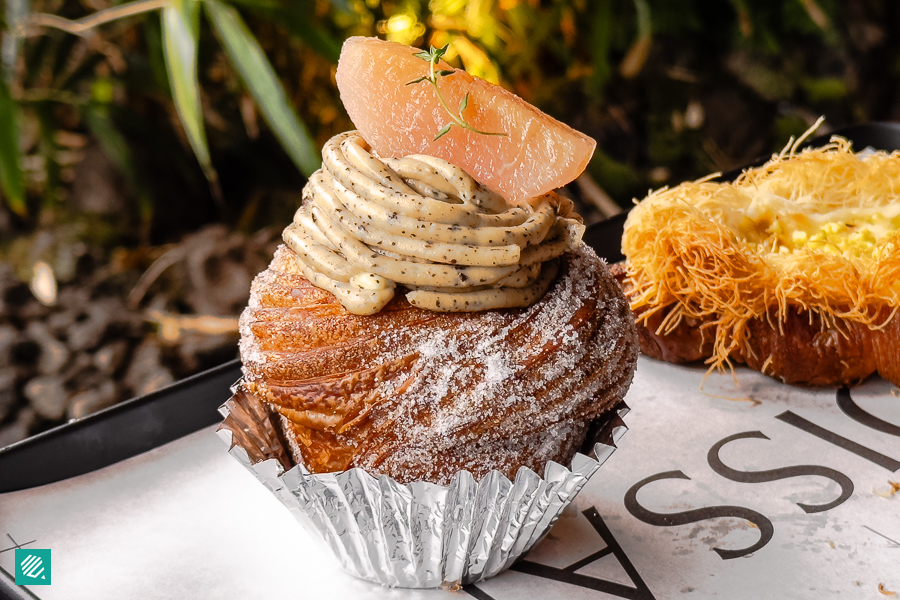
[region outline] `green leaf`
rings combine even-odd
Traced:
[[[649,58],[652,42],[652,26],[650,9],[647,0],[633,0],[637,15],[638,36],[632,44],[619,66],[620,74],[627,79],[635,77],[643,68]]]
[[[811,103],[819,103],[839,100],[847,96],[849,92],[847,85],[843,78],[835,77],[806,77],[801,79],[800,83]]]
[[[459,114],[460,118],[464,120],[462,113],[468,105],[469,97],[469,92],[466,93],[460,103],[459,108]]]
[[[18,124],[19,118],[18,107],[11,97],[6,82],[0,79],[0,182],[8,205],[12,211],[21,216],[25,216],[27,212],[25,197],[25,186],[18,143]]]
[[[83,115],[85,122],[93,135],[98,141],[105,154],[125,176],[137,194],[141,216],[145,224],[149,223],[153,213],[153,204],[145,181],[137,167],[131,149],[123,135],[119,132],[112,120],[106,106],[93,104],[85,108]]]
[[[287,98],[286,94],[269,61],[239,14],[233,7],[227,6],[216,0],[205,0],[204,6],[212,24],[232,64],[236,69],[270,127],[301,172],[309,176],[319,168],[321,160],[313,140],[306,127],[300,120]]]
[[[299,39],[313,50],[331,62],[336,63],[339,57],[342,43],[315,19],[309,17],[316,9],[314,2],[307,0],[291,0],[291,2],[283,2],[267,0],[231,0],[231,4],[240,6],[269,21],[284,27],[289,34]],[[348,11],[335,7],[343,12]]]
[[[649,38],[652,34],[652,27],[650,7],[646,0],[633,0],[637,14],[638,36],[640,38]]]
[[[411,85],[419,83],[428,79],[427,75],[413,80],[406,83],[406,85]]]
[[[450,131],[451,127],[452,127],[453,123],[449,123],[442,128],[433,139],[433,141],[436,141]]]
[[[348,15],[353,15],[354,11],[353,7],[349,1],[350,0],[329,0],[329,4],[330,4],[338,11]]]
[[[3,79],[7,84],[11,83],[14,75],[16,61],[24,40],[22,36],[9,33],[16,28],[22,20],[26,18],[29,12],[29,0],[5,0],[4,23],[7,32],[2,37],[1,43]]]
[[[588,83],[588,92],[596,98],[600,96],[603,89],[612,74],[612,65],[610,59],[610,52],[614,19],[612,11],[612,0],[600,0],[593,8],[593,18],[590,38],[593,73]]]
[[[163,47],[161,22],[162,18],[158,19],[145,19],[142,24],[143,30],[143,38],[147,47],[147,57],[154,76],[153,88],[160,90],[164,90],[169,87],[168,82],[168,72]]]
[[[432,59],[432,54],[429,52],[419,52],[412,55],[415,57],[430,62]]]
[[[91,92],[91,99],[96,102],[103,104],[108,104],[112,102],[114,98],[115,89],[112,80],[107,77],[99,77],[90,84]]]
[[[436,72],[438,76],[445,76],[453,74],[456,70],[440,70]]]
[[[162,12],[162,27],[164,56],[174,103],[190,144],[208,180],[212,183],[219,181],[211,160],[204,127],[197,70],[197,55],[199,22],[198,17],[199,3],[195,0],[174,0]]]
[[[58,161],[59,149],[55,134],[59,129],[53,104],[49,102],[34,103],[33,109],[39,124],[39,139],[38,150],[44,161],[43,173],[44,177],[44,208],[50,208],[56,205],[59,198],[59,193],[61,185],[61,168]]]

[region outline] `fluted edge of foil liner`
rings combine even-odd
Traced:
[[[256,476],[294,515],[298,521],[327,543],[345,570],[355,576],[391,587],[426,588],[440,587],[453,588],[497,575],[537,544],[549,531],[561,513],[616,448],[615,444],[627,429],[622,419],[629,409],[622,401],[592,427],[592,457],[576,453],[570,469],[551,461],[545,466],[543,478],[529,468],[521,467],[513,481],[494,470],[477,482],[468,470],[458,472],[447,487],[424,481],[401,484],[386,475],[374,476],[359,467],[336,473],[310,474],[300,465],[292,466],[264,407],[240,386],[234,386],[232,398],[218,409],[225,419],[216,432],[229,446],[229,453]]]

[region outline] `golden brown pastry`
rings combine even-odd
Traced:
[[[584,229],[570,202],[551,192],[513,206],[452,164],[432,156],[377,157],[356,131],[335,136],[323,148],[323,167],[309,178],[302,201],[268,270],[254,280],[250,301],[240,320],[243,388],[268,407],[295,462],[316,473],[359,467],[406,482],[424,480],[446,484],[461,469],[479,477],[495,468],[511,478],[522,465],[539,471],[550,460],[566,463],[583,444],[591,423],[624,397],[636,366],[637,346],[629,305],[603,262],[580,241]]]
[[[400,293],[378,313],[364,316],[352,314],[329,292],[311,285],[302,275],[294,252],[285,246],[279,248],[268,270],[259,275],[253,284],[250,303],[241,318],[241,352],[245,373],[243,385],[275,412],[294,459],[316,473],[359,467],[405,482],[422,479],[445,484],[462,468],[478,477],[495,468],[511,478],[521,465],[540,471],[549,459],[565,463],[581,446],[590,423],[616,404],[624,395],[632,378],[638,350],[629,306],[604,263],[583,243],[561,257],[559,273],[547,292],[534,306],[474,312],[434,312],[413,306]]]
[[[747,350],[736,349],[730,357],[737,363],[743,363],[753,369],[793,384],[822,385],[847,384],[857,382],[876,372],[889,381],[900,386],[900,320],[892,319],[884,329],[873,329],[856,322],[843,322],[840,329],[826,326],[817,315],[792,306],[778,329],[773,325],[776,315],[748,321]],[[712,319],[683,318],[672,330],[662,333],[660,327],[675,306],[671,305],[642,319],[640,312],[636,313],[637,329],[641,352],[651,358],[677,364],[688,363],[706,359],[713,356],[715,323]],[[628,283],[624,265],[618,264],[610,268],[615,277],[625,289],[626,295],[633,298],[633,290]]]
[[[790,147],[762,167],[746,171],[732,184],[701,180],[651,194],[630,213],[623,238],[627,275],[619,273],[637,319],[643,353],[672,363],[704,359],[715,368],[738,362],[789,383],[828,385],[854,383],[876,372],[900,386],[900,166],[900,153],[868,152],[857,156],[847,141],[836,137],[826,147],[799,152]]]

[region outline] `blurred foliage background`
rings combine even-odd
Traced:
[[[104,214],[109,225],[93,231],[139,243],[166,241],[213,220],[248,230],[287,219],[324,140],[350,127],[332,78],[342,39],[352,35],[375,35],[418,46],[450,44],[450,60],[487,80],[498,82],[547,112],[596,138],[600,145],[588,172],[601,189],[623,206],[652,188],[735,166],[772,151],[824,114],[829,128],[854,122],[900,119],[900,36],[900,6],[888,0],[842,3],[835,0],[628,0],[230,0],[142,0],[125,4],[101,0],[5,0],[3,42],[3,85],[0,89],[0,175],[3,185],[0,231],[6,236],[57,220]],[[257,42],[274,80],[255,79],[251,44]],[[222,24],[225,12],[247,31],[243,39]],[[271,113],[283,93],[282,120]],[[103,199],[90,182],[102,182]]]
[[[650,189],[736,167],[779,149],[824,114],[827,129],[870,120],[900,120],[900,3],[890,0],[428,0],[5,0],[2,12],[2,63],[0,76],[0,446],[161,386],[236,356],[237,320],[253,276],[263,269],[300,200],[304,180],[319,164],[318,150],[330,136],[352,128],[337,93],[333,75],[343,39],[351,35],[373,35],[421,47],[449,45],[449,62],[505,87],[600,142],[586,174],[567,189],[590,224],[627,205]]]

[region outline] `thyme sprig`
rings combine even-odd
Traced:
[[[507,136],[506,132],[487,132],[479,130],[468,123],[463,115],[463,111],[467,108],[469,99],[469,92],[466,93],[460,102],[456,115],[449,107],[438,86],[438,78],[455,73],[454,69],[436,69],[437,64],[447,51],[449,44],[441,48],[430,47],[430,51],[417,53],[413,56],[429,62],[429,74],[410,81],[405,85],[411,85],[426,81],[432,84],[439,102],[451,118],[451,122],[442,127],[433,139],[434,142],[450,131],[454,125],[481,135],[498,136]]]

